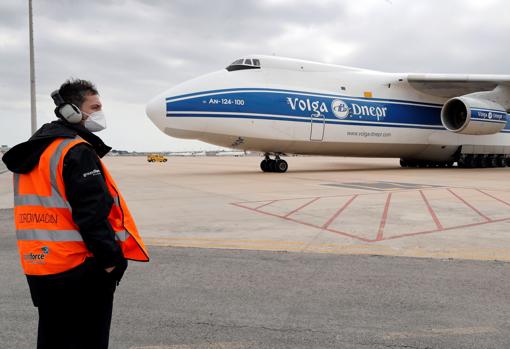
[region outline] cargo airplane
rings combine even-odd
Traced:
[[[166,134],[173,137],[195,139],[216,145],[247,151],[257,151],[265,154],[260,166],[263,172],[285,172],[289,165],[281,157],[287,154],[399,158],[402,167],[484,167],[510,167],[510,75],[464,75],[389,73],[281,57],[254,55],[238,59],[224,69],[177,85],[148,102],[146,113],[155,125]]]

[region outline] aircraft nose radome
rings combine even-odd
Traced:
[[[152,122],[158,126],[162,124],[162,122],[165,118],[166,114],[166,101],[164,97],[158,96],[149,102],[146,107],[146,115],[150,118]]]

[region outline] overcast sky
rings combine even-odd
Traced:
[[[38,125],[55,119],[50,93],[69,77],[77,77],[94,81],[99,89],[108,123],[108,129],[97,134],[115,149],[136,150],[193,150],[218,148],[197,141],[173,139],[165,135],[154,126],[145,115],[145,103],[157,94],[181,82],[211,71],[222,69],[237,58],[249,54],[272,54],[393,72],[475,73],[510,74],[510,2],[503,0],[304,0],[300,1],[280,0],[203,0],[33,0],[34,18]],[[30,134],[29,52],[28,33],[28,0],[0,0],[0,144],[14,145],[27,139]]]

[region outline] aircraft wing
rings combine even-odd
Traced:
[[[463,75],[441,74],[409,74],[407,78],[411,86],[417,90],[424,93],[440,97],[451,98],[475,92],[491,91],[500,85],[504,85],[510,87],[510,75]]]

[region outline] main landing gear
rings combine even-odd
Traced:
[[[430,161],[414,160],[410,160],[400,159],[400,166],[406,168],[406,167],[417,168],[429,168],[440,167],[444,168],[449,167],[453,167],[454,163],[454,161]]]
[[[503,154],[461,154],[457,161],[456,159],[458,168],[487,168],[510,167],[510,157]],[[432,161],[414,160],[400,159],[400,163],[401,167],[423,168],[446,167],[453,167],[455,161]]]
[[[263,156],[265,156],[264,160],[261,161],[260,167],[263,172],[273,172],[282,173],[286,172],[288,168],[288,163],[284,160],[280,159],[280,154],[276,154],[274,160],[270,159],[270,155],[267,153]]]
[[[506,167],[510,166],[510,159],[507,155],[497,154],[462,154],[458,161],[458,167],[465,168],[485,168]]]

